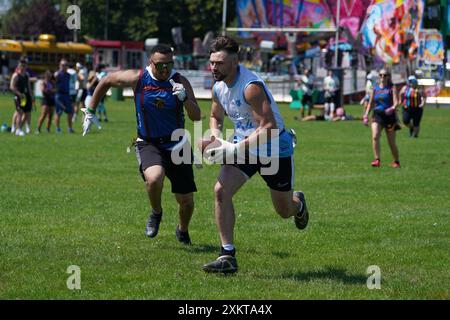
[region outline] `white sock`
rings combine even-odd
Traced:
[[[233,244],[226,244],[222,246],[224,247],[223,248],[228,251],[233,251],[235,248]]]

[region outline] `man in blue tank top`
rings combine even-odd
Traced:
[[[167,45],[159,44],[152,48],[147,68],[140,70],[129,70],[111,73],[102,79],[97,86],[87,108],[82,110],[85,114],[83,126],[83,136],[89,131],[91,125],[97,122],[95,110],[102,98],[111,87],[130,87],[134,89],[134,94],[137,123],[136,153],[139,164],[139,169],[146,184],[146,188],[150,202],[151,212],[146,227],[146,235],[151,238],[157,236],[163,212],[161,201],[164,180],[166,176],[171,181],[172,190],[179,205],[179,222],[175,231],[176,238],[182,243],[191,244],[188,228],[194,209],[193,193],[197,190],[195,185],[192,164],[192,160],[178,164],[174,163],[171,156],[172,152],[181,148],[185,151],[186,139],[173,141],[172,133],[184,128],[184,109],[191,121],[197,121],[201,119],[201,112],[196,100],[191,84],[186,78],[173,70],[173,50]]]
[[[60,60],[59,70],[55,73],[56,85],[56,90],[55,99],[56,113],[55,118],[56,132],[61,134],[60,122],[60,118],[63,112],[67,113],[67,118],[68,132],[73,134],[72,121],[73,112],[72,105],[72,100],[70,96],[70,74],[67,72],[68,68],[68,62],[64,59]]]
[[[308,222],[308,212],[303,192],[299,191],[293,192],[294,183],[293,134],[284,126],[284,122],[277,105],[268,89],[261,78],[238,63],[238,55],[239,47],[236,41],[229,37],[223,36],[216,39],[212,44],[210,50],[210,64],[215,83],[213,87],[213,94],[210,121],[211,134],[221,145],[205,151],[205,157],[213,162],[220,163],[225,156],[226,162],[221,168],[218,180],[214,188],[215,196],[215,214],[220,236],[221,244],[219,258],[203,266],[203,270],[207,272],[234,273],[238,270],[237,261],[235,255],[236,251],[233,242],[235,215],[233,204],[233,197],[238,191],[254,174],[259,173],[270,189],[272,202],[276,212],[284,219],[294,217],[295,224],[298,229],[304,229]],[[234,125],[234,144],[220,138],[224,122],[225,113]],[[267,159],[278,164],[277,168],[270,173],[266,171],[270,164]],[[270,156],[264,152],[264,145],[270,150]]]

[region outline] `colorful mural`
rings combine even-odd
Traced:
[[[375,0],[367,9],[366,20],[361,29],[363,39],[363,43],[365,47],[373,49],[373,53],[386,63],[398,63],[402,54],[407,55],[410,59],[414,58],[418,43],[419,32],[423,18],[424,4],[424,0]]]
[[[361,35],[363,46],[367,49],[382,62],[392,64],[400,62],[402,56],[414,60],[418,48],[419,32],[422,23],[424,8],[424,0],[341,0],[340,19],[340,25],[347,27],[354,39]],[[239,27],[266,27],[270,26],[308,28],[335,28],[335,18],[337,14],[337,0],[236,0],[236,6],[238,14]],[[282,34],[275,35],[259,34],[259,38],[269,39],[280,38]],[[343,34],[340,40],[348,41]],[[241,32],[241,36],[250,36],[249,32],[245,35]]]
[[[287,27],[308,28],[333,28],[335,25],[330,11],[326,1],[320,0],[267,0],[267,6],[268,20],[271,25]]]
[[[358,34],[364,19],[366,12],[371,0],[341,0],[340,15],[340,21],[339,25],[343,27],[347,27],[351,33],[354,38],[356,38]],[[328,0],[327,2],[330,8],[333,17],[337,17],[337,6],[338,0]]]

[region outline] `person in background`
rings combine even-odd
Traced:
[[[300,87],[303,93],[302,101],[302,105],[300,109],[302,119],[305,115],[305,110],[307,110],[308,115],[312,115],[313,102],[313,98],[314,80],[313,76],[311,74],[310,69],[306,68],[301,76],[299,80],[300,82]]]
[[[25,132],[21,129],[26,120],[31,118],[32,107],[34,103],[34,99],[29,76],[26,70],[27,66],[27,62],[24,60],[20,60],[18,65],[14,73],[11,78],[10,89],[14,94],[14,100],[16,112],[13,116],[15,127],[10,131],[18,136],[24,136]]]
[[[40,89],[42,93],[41,114],[38,122],[36,134],[40,134],[42,125],[46,117],[47,118],[46,129],[47,134],[50,132],[51,122],[53,117],[55,104],[55,96],[56,90],[54,81],[52,73],[48,69],[45,73],[44,79],[40,85]]]
[[[325,103],[324,108],[325,106],[325,115],[328,115],[331,120],[335,117],[336,104],[335,106],[335,99],[336,93],[338,89],[338,82],[336,77],[334,77],[333,72],[332,70],[328,70],[327,75],[324,79],[324,87]]]
[[[400,94],[400,100],[403,106],[403,124],[409,128],[409,136],[411,137],[418,138],[419,133],[420,129],[420,125],[423,114],[423,109],[425,104],[426,98],[422,89],[419,87],[417,78],[413,75],[408,77],[406,85],[401,89]]]
[[[372,146],[374,155],[374,159],[371,164],[372,167],[380,167],[381,163],[380,158],[380,137],[383,129],[385,129],[389,146],[394,160],[390,165],[394,168],[400,168],[399,153],[396,141],[396,130],[400,130],[396,114],[396,109],[399,104],[396,87],[392,82],[390,73],[385,67],[379,71],[379,79],[378,83],[374,88],[367,106],[365,110],[363,118],[365,123],[368,123],[368,116],[373,104],[374,105],[371,128],[372,130]]]
[[[67,115],[68,133],[74,133],[72,126],[72,117],[73,113],[72,104],[72,99],[70,93],[70,85],[71,77],[69,73],[67,72],[68,68],[68,64],[67,60],[63,59],[60,61],[59,70],[55,73],[56,85],[56,93],[55,98],[56,114],[55,118],[56,132],[61,134],[60,121],[60,117],[64,111]]]
[[[85,101],[87,94],[88,69],[81,64],[82,63],[77,62],[76,64],[77,78],[76,86],[77,92],[76,100],[73,118],[73,122],[75,122],[77,116],[80,109],[85,107],[84,101]]]

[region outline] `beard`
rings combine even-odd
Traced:
[[[214,80],[219,81],[221,81],[225,79],[227,77],[224,74],[220,73],[214,73],[212,74],[214,79]]]

